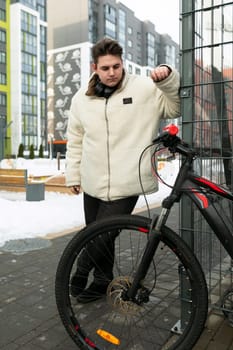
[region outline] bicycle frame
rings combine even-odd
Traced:
[[[195,174],[192,167],[194,159],[192,151],[186,157],[181,166],[172,190],[169,196],[163,200],[161,214],[153,216],[147,245],[140,264],[131,287],[129,289],[127,294],[128,298],[132,300],[134,299],[141,282],[144,278],[160,241],[161,227],[165,225],[171,209],[175,202],[180,202],[182,195],[187,195],[195,204],[226,250],[233,260],[233,222],[230,227],[227,226],[228,218],[219,215],[213,204],[218,195],[233,201],[233,194],[221,186],[218,185],[205,178]]]
[[[224,247],[233,260],[233,224],[231,221],[231,228],[227,224],[229,221],[222,212],[220,217],[213,203],[213,198],[217,198],[212,196],[211,193],[205,192],[201,190],[201,186],[211,191],[216,193],[220,196],[229,199],[233,202],[233,195],[229,192],[225,190],[221,187],[210,181],[200,176],[196,176],[192,174],[189,180],[186,185],[190,186],[190,191],[186,192],[186,193],[196,205]]]
[[[231,201],[233,201],[233,194],[221,186],[203,177],[196,174],[195,173],[192,168],[193,159],[188,158],[181,167],[171,194],[167,197],[162,205],[164,208],[170,208],[166,203],[178,201],[183,194],[187,195],[195,204],[226,250],[233,259],[233,222],[231,222],[231,226],[227,225],[228,220],[222,212],[220,217],[214,205],[218,195]]]

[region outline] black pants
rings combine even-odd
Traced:
[[[94,268],[94,282],[98,284],[105,284],[112,280],[113,276],[113,272],[115,239],[120,232],[105,232],[102,236],[97,238],[91,243],[89,243],[85,250],[81,254],[78,259],[76,275],[87,274]],[[134,196],[112,201],[105,201],[92,197],[84,192],[84,205],[85,219],[87,225],[97,220],[119,214],[131,214],[138,200],[138,196]]]
[[[138,196],[127,197],[125,198],[112,201],[104,201],[93,197],[85,193],[84,194],[84,208],[86,225],[96,220],[109,217],[110,216],[118,214],[131,214],[135,206],[138,199]]]

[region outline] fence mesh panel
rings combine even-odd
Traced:
[[[220,0],[182,0],[181,5],[181,21],[182,25],[181,48],[181,74],[182,128],[183,138],[197,150],[201,156],[195,165],[197,172],[211,180],[233,191],[233,73],[233,2]],[[189,199],[185,199],[186,202],[181,205],[181,233],[188,228],[191,233],[187,243],[192,244],[194,250],[200,260],[206,275],[210,296],[210,301],[213,308],[222,308],[221,299],[225,292],[229,288],[233,289],[232,267],[233,263],[208,225],[194,206],[188,203]],[[219,211],[223,211],[229,219],[229,224],[233,231],[233,205],[225,200],[219,200],[217,204]]]

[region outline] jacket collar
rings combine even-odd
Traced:
[[[94,72],[91,76],[89,81],[87,90],[85,94],[88,96],[96,96],[95,87],[97,83],[99,80],[98,75],[95,73]],[[119,82],[116,90],[121,91],[124,87],[125,86],[127,81],[128,81],[128,74],[124,69],[123,71],[123,75],[121,81]]]

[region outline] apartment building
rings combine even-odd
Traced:
[[[12,137],[11,142],[11,153],[16,154],[20,143],[22,143],[27,151],[32,144],[36,150],[42,143],[45,147],[47,143],[47,104],[46,100],[47,90],[47,33],[46,10],[46,0],[22,0],[16,1],[12,0],[10,7],[10,62],[11,72],[10,76],[11,82],[11,133]]]
[[[46,148],[47,142],[47,41],[46,0],[0,0],[0,140],[0,159],[13,155],[17,155],[20,143],[24,145],[26,153],[32,144],[37,151],[42,143]]]

